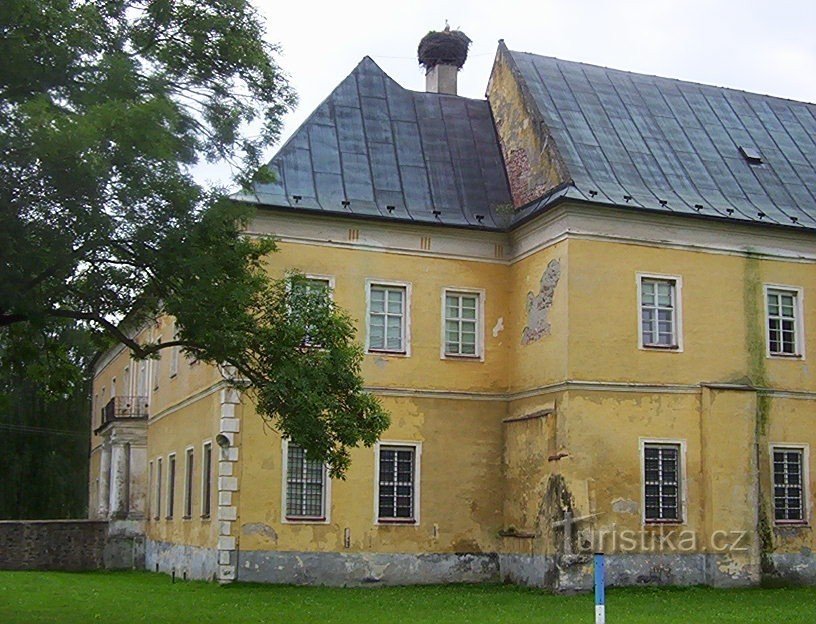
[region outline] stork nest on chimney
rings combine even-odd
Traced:
[[[465,63],[471,41],[462,31],[452,30],[446,27],[444,31],[431,31],[420,41],[417,52],[419,64],[424,67],[427,71],[438,65],[443,64],[453,65],[460,69]]]

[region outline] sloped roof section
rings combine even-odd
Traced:
[[[496,229],[502,221],[502,208],[510,203],[507,180],[489,107],[486,101],[406,90],[385,74],[374,61],[366,57],[304,123],[273,158],[269,165],[276,176],[276,183],[257,185],[253,192],[236,198],[268,206],[360,217]]]
[[[515,222],[528,218],[562,197],[675,213],[700,215],[802,228],[816,228],[816,105],[734,90],[632,73],[526,53],[508,51],[554,142],[571,178],[565,186],[517,211]]]

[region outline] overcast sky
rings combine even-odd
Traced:
[[[268,39],[281,45],[280,65],[286,70],[300,98],[297,110],[286,117],[284,141],[366,54],[371,57],[393,78],[407,89],[424,90],[424,74],[416,62],[417,43],[429,30],[442,30],[446,21],[467,34],[473,41],[467,63],[459,75],[459,95],[482,99],[499,38],[504,40],[509,48],[625,70],[730,87],[816,103],[816,0],[653,0],[640,2],[588,0],[501,0],[441,1],[409,0],[402,2],[359,0],[328,2],[254,0],[266,19]],[[204,177],[225,182],[228,176],[222,167],[206,167],[200,171]],[[279,145],[268,149],[272,156]]]

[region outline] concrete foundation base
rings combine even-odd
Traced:
[[[241,551],[238,556],[237,577],[239,581],[289,584],[343,586],[466,583],[487,583],[500,581],[498,556],[494,554],[465,554],[333,553],[263,551]]]

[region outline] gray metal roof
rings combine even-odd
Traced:
[[[517,211],[515,221],[526,219],[563,197],[652,210],[808,228],[816,228],[816,105],[734,90],[632,73],[521,52],[509,52],[567,168],[570,177],[555,192]],[[761,156],[762,164],[751,164],[743,152],[751,155],[753,150]]]
[[[498,228],[502,211],[511,201],[504,167],[488,103],[482,100],[406,90],[389,77],[372,59],[366,57],[301,126],[269,163],[277,182],[255,186],[253,194],[235,196],[262,205],[352,216],[463,226]]]

